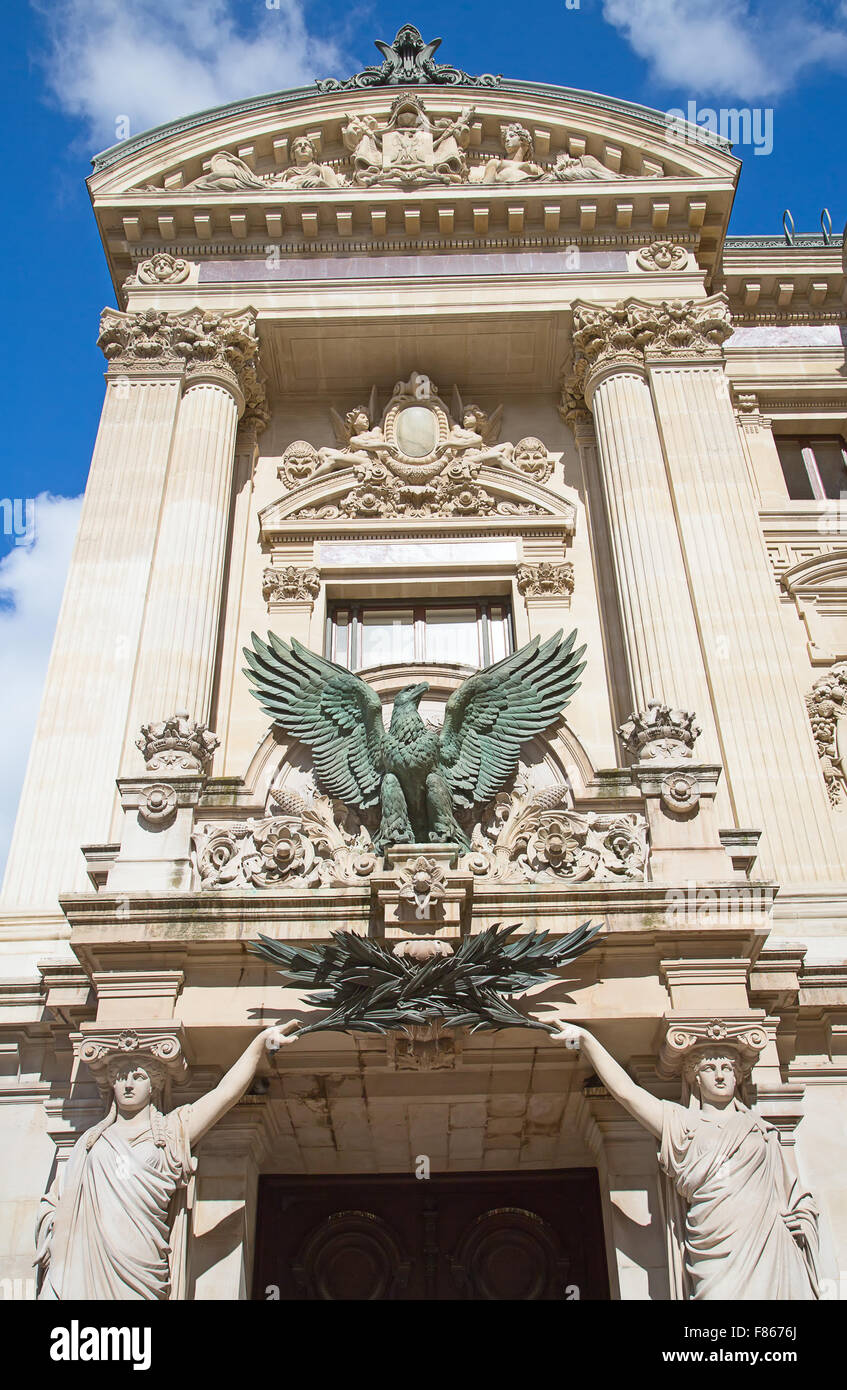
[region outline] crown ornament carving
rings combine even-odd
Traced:
[[[387,86],[407,86],[423,85],[495,87],[501,85],[502,77],[486,74],[474,77],[450,65],[434,62],[434,54],[442,42],[441,37],[425,43],[419,30],[413,24],[404,24],[398,31],[392,44],[376,40],[374,45],[383,56],[383,64],[370,66],[346,80],[332,78],[317,80],[316,85],[321,93]]]
[[[672,708],[658,700],[649,700],[646,710],[632,713],[618,730],[627,751],[637,761],[646,760],[674,762],[681,758],[691,759],[693,755],[693,745],[702,731],[696,723],[694,713]]]
[[[205,725],[190,718],[187,712],[179,711],[167,719],[142,726],[140,736],[136,741],[136,745],[142,753],[148,771],[179,773],[201,773],[206,771],[220,740]]]

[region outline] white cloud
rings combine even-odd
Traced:
[[[6,859],[37,714],[65,580],[78,523],[82,498],[57,497],[44,493],[34,499],[34,539],[30,544],[16,545],[0,560],[0,669],[4,673],[3,718],[0,724],[0,874]]]
[[[667,86],[697,95],[716,94],[747,102],[777,97],[790,88],[806,70],[823,66],[847,69],[847,8],[843,0],[603,0],[603,18],[619,30],[639,56],[649,61],[652,77]]]
[[[253,0],[249,6],[237,8],[233,0],[67,0],[31,0],[43,21],[49,48],[42,61],[49,89],[65,111],[86,121],[91,137],[106,146],[127,135],[116,127],[121,117],[128,119],[130,135],[181,116],[241,98],[313,83],[314,79],[354,68],[334,42],[308,33],[302,0],[275,0]]]

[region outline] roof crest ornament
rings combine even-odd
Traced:
[[[346,80],[332,78],[315,81],[320,92],[329,92],[386,86],[435,85],[493,87],[500,86],[503,77],[489,74],[472,76],[450,65],[435,63],[432,58],[442,41],[440,37],[425,44],[417,27],[405,23],[399,30],[392,44],[375,41],[375,45],[384,57],[381,66],[370,66]]]

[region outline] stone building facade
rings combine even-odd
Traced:
[[[847,1268],[847,775],[840,719],[847,699],[845,272],[840,241],[728,236],[739,163],[722,141],[645,108],[593,94],[390,61],[354,79],[232,104],[140,135],[98,156],[88,184],[119,307],[102,312],[106,398],[4,885],[0,923],[0,1114],[4,1151],[0,1276],[30,1291],[36,1205],[76,1138],[102,1114],[98,1064],[119,1050],[152,1049],[171,1069],[174,1104],[209,1088],[261,1025],[310,1011],[247,946],[259,935],[317,943],[341,927],[387,941],[427,932],[449,941],[504,921],[564,934],[586,919],[604,923],[598,945],[528,1003],[588,1026],[654,1095],[678,1099],[684,1050],[709,1038],[743,1039],[752,1060],[745,1097],[778,1130],[818,1203],[826,1297]],[[203,1142],[191,1194],[187,1289],[191,1298],[342,1297],[345,1259],[364,1290],[396,1297],[485,1297],[582,1286],[582,1296],[661,1300],[682,1296],[668,1195],[652,1141],[604,1090],[580,1056],[519,1028],[427,1038],[317,1032],[267,1062],[251,1091]],[[518,775],[468,822],[471,847],[374,851],[371,824],[322,792],[308,749],[271,727],[242,673],[242,647],[269,630],[362,673],[387,705],[410,678],[430,683],[421,712],[433,721],[469,672],[556,630],[577,628],[588,662],[565,716],[524,746]],[[529,1292],[509,1285],[502,1251],[516,1248]],[[424,1238],[402,1227],[411,1201],[422,1203]],[[353,1253],[333,1266],[338,1229]],[[369,1212],[371,1249],[353,1218]],[[437,1182],[414,1177],[423,1156]]]

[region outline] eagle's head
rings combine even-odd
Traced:
[[[395,709],[411,706],[417,708],[422,697],[430,690],[429,682],[419,682],[402,688],[395,697],[394,704]]]

